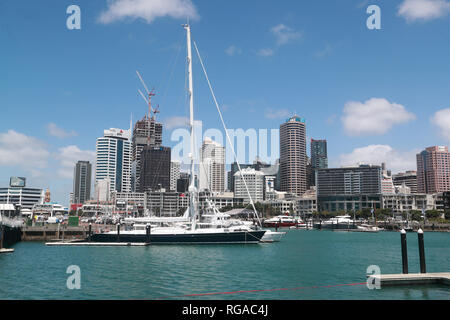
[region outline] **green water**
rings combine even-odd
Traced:
[[[290,230],[280,243],[253,245],[157,246],[141,247],[48,247],[41,243],[23,242],[15,244],[15,253],[0,256],[0,299],[284,299],[450,299],[450,288],[442,286],[383,288],[379,290],[370,290],[364,285],[358,284],[366,282],[366,270],[369,265],[378,265],[383,273],[401,273],[400,234],[395,232],[366,233]],[[429,233],[424,234],[428,272],[450,272],[450,233]],[[408,233],[409,273],[419,272],[417,234]],[[66,286],[67,277],[66,268],[71,265],[78,265],[81,271],[81,289],[69,290]],[[244,291],[265,290],[260,291],[198,296],[185,296],[192,294]]]

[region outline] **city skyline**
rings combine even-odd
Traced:
[[[444,15],[435,19],[406,19],[399,7],[405,1],[376,1],[382,11],[382,30],[368,30],[364,24],[368,16],[359,0],[340,5],[327,3],[328,10],[323,10],[323,4],[263,3],[257,15],[252,15],[253,30],[240,21],[252,11],[252,4],[240,4],[236,13],[226,4],[211,5],[200,1],[191,1],[197,18],[192,20],[193,31],[208,68],[229,128],[275,129],[295,112],[307,120],[307,138],[327,139],[329,166],[336,167],[361,161],[377,164],[384,162],[394,172],[416,170],[416,154],[429,146],[448,145],[450,137],[449,84],[445,76],[450,70],[444,54],[450,45],[444,40],[450,19]],[[79,160],[95,161],[95,140],[108,128],[128,128],[131,114],[139,120],[147,109],[137,91],[141,86],[133,72],[140,70],[148,84],[157,88],[155,103],[161,105],[159,117],[164,126],[163,144],[172,147],[170,135],[174,128],[184,125],[187,112],[179,101],[184,92],[183,63],[184,49],[181,45],[185,33],[180,27],[183,17],[156,17],[149,22],[129,16],[126,24],[120,21],[98,22],[99,17],[109,12],[106,2],[91,3],[78,1],[83,14],[82,29],[69,31],[65,27],[66,9],[70,2],[63,1],[51,8],[18,1],[2,3],[0,35],[5,38],[9,48],[2,53],[3,60],[9,61],[0,85],[0,103],[5,110],[6,121],[0,127],[0,178],[6,187],[10,176],[26,176],[31,187],[50,189],[57,202],[66,204],[71,191],[74,165]],[[206,128],[221,128],[197,62],[195,60],[196,114]],[[341,15],[332,16],[334,6],[339,6]],[[225,23],[231,16],[234,22],[225,29]],[[30,19],[22,18],[36,13],[40,15]],[[386,48],[386,56],[380,54],[380,48]],[[39,34],[45,30],[47,40]]]

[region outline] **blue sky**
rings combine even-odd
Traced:
[[[378,163],[384,160],[393,171],[415,169],[415,152],[432,145],[448,145],[450,138],[450,40],[450,1],[430,0],[364,1],[360,0],[294,1],[257,0],[239,1],[183,0],[45,1],[2,0],[0,4],[0,107],[3,113],[0,128],[0,183],[7,186],[10,176],[27,176],[29,186],[50,188],[56,201],[68,205],[68,194],[72,188],[72,170],[76,160],[93,159],[96,139],[109,127],[128,129],[132,113],[135,120],[145,114],[147,107],[137,91],[142,88],[134,70],[140,71],[148,85],[156,90],[155,103],[160,105],[159,119],[166,124],[163,143],[172,147],[171,134],[180,117],[189,115],[185,100],[185,32],[180,26],[190,14],[193,36],[201,52],[229,128],[277,129],[282,122],[295,112],[307,120],[307,138],[328,139],[329,165],[338,166],[359,161]],[[203,121],[203,128],[222,128],[197,59],[194,59],[196,118]],[[66,28],[67,6],[77,4],[81,10],[81,30],[70,30]],[[381,30],[369,30],[366,25],[368,5],[377,4],[381,10]]]

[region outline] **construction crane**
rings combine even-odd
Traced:
[[[149,109],[147,118],[150,119],[150,117],[154,118],[155,113],[159,113],[157,112],[156,112],[152,109],[151,102],[152,97],[156,95],[154,92],[155,91],[154,88],[150,91],[148,88],[139,72],[136,69],[136,73],[138,76],[147,93],[148,97],[147,99],[144,94],[139,90],[138,91],[139,93],[146,102],[148,105]],[[153,117],[152,115],[153,112]]]

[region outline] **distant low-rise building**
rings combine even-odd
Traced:
[[[25,178],[21,178],[24,183],[15,183],[14,177],[12,177],[10,183],[10,187],[0,188],[0,203],[7,204],[14,204],[18,210],[25,209],[31,210],[35,204],[40,204],[44,202],[45,193],[43,189],[31,188],[25,187]]]

